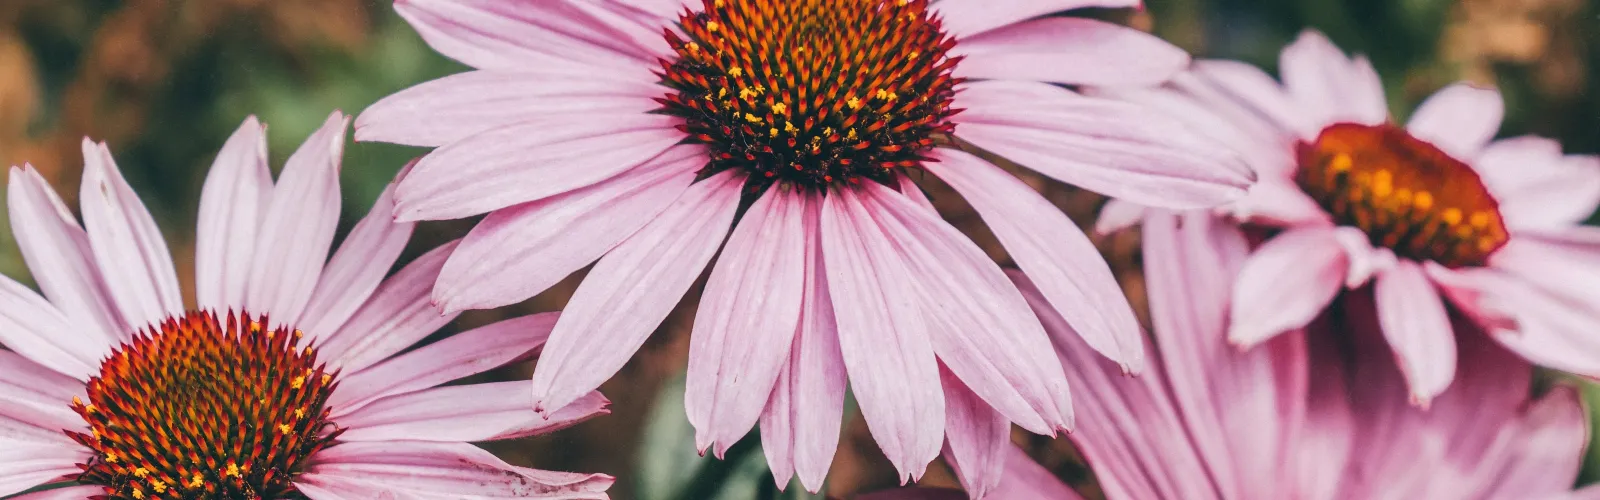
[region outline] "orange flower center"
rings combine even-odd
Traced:
[[[750,173],[754,189],[780,180],[815,187],[867,178],[887,183],[895,170],[919,166],[938,134],[952,131],[950,104],[956,80],[950,74],[958,59],[946,56],[955,43],[928,12],[928,0],[704,0],[703,11],[683,13],[680,24],[687,40],[669,31],[666,36],[678,58],[663,63],[662,83],[673,90],[660,99],[665,111],[686,119],[685,132],[712,150],[706,174],[737,167]]]
[[[137,334],[134,339],[115,350],[102,365],[100,373],[88,381],[88,402],[74,399],[73,408],[88,422],[91,434],[67,433],[94,453],[77,478],[78,483],[104,486],[107,497],[115,499],[256,499],[303,498],[290,481],[293,475],[302,472],[309,457],[329,444],[338,433],[328,421],[327,398],[335,386],[334,375],[317,362],[312,347],[298,347],[302,333],[284,328],[265,330],[266,319],[231,314],[221,321],[211,313],[191,312]]]
[[[1507,242],[1508,234],[1494,198],[1470,166],[1391,124],[1368,126],[1343,122],[1323,129],[1314,143],[1299,143],[1296,183],[1332,216],[1336,224],[1356,227],[1366,232],[1372,244],[1392,249],[1398,257],[1432,261],[1451,267],[1483,266],[1489,256]]]

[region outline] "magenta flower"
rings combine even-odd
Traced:
[[[1229,212],[1242,223],[1283,229],[1259,248],[1242,268],[1231,306],[1230,343],[1248,347],[1307,324],[1346,288],[1376,295],[1376,315],[1416,401],[1424,405],[1451,385],[1458,363],[1456,323],[1445,300],[1504,346],[1538,364],[1600,378],[1600,288],[1600,230],[1577,225],[1600,205],[1600,157],[1563,155],[1557,142],[1533,136],[1492,141],[1503,112],[1499,92],[1458,84],[1440,91],[1418,107],[1404,129],[1389,122],[1380,81],[1364,58],[1348,58],[1318,33],[1308,32],[1282,52],[1283,86],[1250,65],[1205,61],[1164,89],[1141,92],[1108,91],[1117,97],[1161,106],[1238,148],[1264,176]],[[1119,202],[1104,214],[1101,227],[1111,228],[1137,220],[1138,206]]]
[[[554,312],[502,321],[399,354],[454,318],[433,308],[427,294],[454,243],[431,251],[385,280],[412,231],[412,224],[391,222],[391,193],[386,191],[328,260],[340,207],[338,173],[347,118],[336,112],[289,160],[275,183],[268,169],[264,127],[251,117],[223,147],[204,185],[196,241],[196,297],[201,309],[185,312],[171,258],[153,219],[120,174],[104,144],[84,143],[85,168],[80,196],[83,226],[32,166],[11,169],[8,197],[12,229],[43,296],[8,278],[0,279],[0,345],[0,392],[0,497],[63,480],[68,486],[22,495],[16,499],[149,498],[453,498],[604,498],[612,477],[544,471],[512,466],[468,443],[546,433],[607,412],[608,400],[590,392],[567,407],[541,415],[530,411],[522,382],[439,386],[530,355],[539,349],[555,321]]]
[[[1572,492],[1587,441],[1586,411],[1572,386],[1558,385],[1540,398],[1530,398],[1533,367],[1472,328],[1462,327],[1459,337],[1461,364],[1454,389],[1436,398],[1429,410],[1409,405],[1402,374],[1387,360],[1377,324],[1341,323],[1327,316],[1301,331],[1276,337],[1245,353],[1227,345],[1227,289],[1246,258],[1246,237],[1236,226],[1204,214],[1156,214],[1144,226],[1144,260],[1158,360],[1143,377],[1127,377],[1093,353],[1029,286],[1022,287],[1057,344],[1070,378],[1082,395],[1077,402],[1079,430],[1070,436],[1091,467],[1107,498],[1333,499],[1358,498],[1543,499],[1600,498],[1600,486]],[[1064,498],[1042,495],[1042,488],[1062,489],[1035,466],[1013,458],[998,491],[1014,492],[1006,498]]]
[[[372,106],[357,120],[357,139],[435,147],[396,188],[396,214],[401,221],[451,219],[488,213],[444,266],[433,297],[447,310],[495,307],[529,298],[597,259],[556,326],[533,380],[537,408],[559,408],[610,378],[645,341],[722,248],[699,305],[692,336],[686,402],[700,447],[720,454],[759,421],[767,455],[781,485],[797,472],[809,490],[819,487],[834,453],[847,379],[873,435],[902,475],[917,478],[948,436],[958,456],[976,439],[960,420],[967,410],[989,409],[1035,433],[1051,433],[1072,424],[1066,380],[1025,300],[988,256],[933,211],[913,179],[932,172],[974,206],[1018,263],[1090,344],[1132,373],[1143,367],[1138,325],[1106,265],[1072,222],[1012,174],[954,146],[969,143],[1061,180],[1142,203],[1177,208],[1210,207],[1241,195],[1253,176],[1230,152],[1139,106],[1084,96],[1051,84],[1155,84],[1188,65],[1187,54],[1144,33],[1089,19],[1037,16],[1081,6],[1132,7],[1134,0],[1015,1],[996,6],[984,0],[808,0],[778,3],[749,0],[676,0],[501,2],[482,0],[406,0],[395,7],[438,51],[478,69],[406,89]]]

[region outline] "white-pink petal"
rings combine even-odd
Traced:
[[[535,409],[542,411],[556,410],[599,386],[624,365],[675,306],[707,265],[724,239],[738,207],[744,177],[733,171],[726,171],[696,183],[658,217],[601,258],[574,293],[550,337],[532,379]]]
[[[396,219],[406,221],[456,219],[536,200],[592,185],[650,160],[684,138],[684,134],[673,128],[681,119],[664,115],[611,111],[551,113],[534,120],[483,132],[438,148],[418,162],[397,187]]]
[[[505,2],[501,0],[398,0],[394,7],[434,49],[451,58],[479,69],[514,69],[553,64],[582,64],[605,68],[648,65],[655,62],[658,54],[621,41],[619,29],[635,32],[643,26],[622,27],[614,24],[623,18],[612,16],[597,16],[571,1],[523,2]],[[657,35],[660,45],[665,48],[665,39]]]
[[[585,475],[542,471],[513,466],[470,444],[408,441],[339,443],[318,453],[308,473],[296,480],[326,489],[365,493],[360,498],[382,498],[383,494],[412,496],[421,495],[425,498],[489,498],[605,499],[604,491],[615,481],[610,477],[600,474]]]
[[[73,399],[85,397],[84,385],[80,380],[61,374],[34,362],[12,351],[0,350],[0,401],[5,401],[0,407],[0,415],[48,431],[71,430],[77,432],[87,432],[87,426],[83,418],[71,409]],[[65,434],[60,434],[61,442],[67,442]]]
[[[241,310],[245,306],[253,256],[258,245],[257,234],[265,215],[272,192],[273,183],[267,161],[267,142],[264,126],[252,115],[230,137],[219,152],[206,178],[201,195],[194,249],[196,300],[199,308],[222,312]]]
[[[476,442],[509,439],[551,432],[574,425],[592,417],[607,413],[610,402],[598,392],[590,392],[572,403],[553,412],[535,413],[527,397],[525,382],[519,380],[439,387],[381,398],[354,411],[338,416],[338,424],[348,429],[338,437],[343,442],[369,441],[376,442],[406,440],[452,442]]]
[[[706,163],[705,149],[699,145],[675,146],[636,168],[605,181],[550,197],[492,212],[475,226],[446,264],[432,295],[445,310],[483,309],[517,303],[551,287],[575,271],[595,261],[660,214],[690,186],[697,169]],[[517,279],[497,279],[513,275]]]
[[[805,194],[790,186],[772,186],[746,211],[729,238],[704,288],[691,335],[686,382],[685,404],[689,420],[696,430],[696,447],[702,451],[714,445],[714,454],[719,457],[757,422],[785,362],[801,317],[810,237],[818,229],[805,222]]]
[[[131,334],[103,280],[85,232],[59,196],[32,165],[20,169],[11,168],[7,200],[13,235],[24,259],[42,293],[87,335],[99,337],[107,348]]]
[[[1106,7],[1111,8],[1136,7],[1140,5],[1140,0],[941,0],[933,3],[933,8],[944,20],[944,29],[959,38],[970,37],[992,29],[1009,25],[1035,17],[1056,12],[1089,7]]]
[[[454,319],[458,314],[441,312],[429,299],[429,285],[436,281],[439,270],[458,242],[453,241],[440,246],[419,257],[381,284],[373,294],[339,330],[329,335],[320,347],[320,357],[344,372],[354,373],[384,360],[423,339]]]
[[[1433,94],[1415,110],[1406,125],[1407,131],[1417,138],[1430,143],[1458,159],[1464,159],[1476,155],[1493,137],[1499,129],[1504,113],[1504,102],[1498,90],[1478,87],[1468,83],[1456,83]]]
[[[918,292],[910,282],[910,272],[854,189],[831,190],[824,200],[820,225],[824,263],[839,334],[841,350],[853,392],[874,439],[897,470],[902,481],[920,478],[929,462],[939,453],[943,440],[945,406],[926,317],[917,302]]]
[[[87,449],[73,445],[20,443],[5,443],[0,448],[0,497],[4,497],[81,472],[77,464],[89,462],[91,455]]]
[[[167,245],[149,212],[122,176],[105,145],[91,142],[85,138],[82,149],[85,162],[85,169],[80,191],[80,202],[89,242],[107,289],[130,326],[140,328],[159,321],[183,309],[175,271]]]
[[[97,372],[102,357],[109,353],[111,347],[102,336],[78,331],[67,317],[34,292],[7,276],[0,276],[0,344],[51,370],[84,381]]]
[[[932,154],[940,162],[927,164],[926,168],[947,182],[971,204],[1024,272],[1028,274],[1050,301],[1090,346],[1120,364],[1130,373],[1138,373],[1145,366],[1141,328],[1115,277],[1095,246],[1067,216],[1013,175],[968,153],[941,148]]]
[[[959,40],[951,55],[966,57],[953,70],[954,76],[963,78],[1038,81],[1085,85],[1154,85],[1165,81],[1189,65],[1190,58],[1187,52],[1152,35],[1127,27],[1093,19],[1069,17],[1048,17],[1009,25]]]
[[[998,486],[1006,472],[1006,449],[1010,447],[1010,422],[1001,415],[945,368],[941,367],[940,378],[946,401],[946,444],[943,454],[964,488],[971,498],[983,498]]]
[[[1340,289],[1349,268],[1348,260],[1331,227],[1303,227],[1288,230],[1275,236],[1260,247],[1246,260],[1239,272],[1232,295],[1228,341],[1239,346],[1253,346],[1285,331],[1305,326],[1327,306]]]
[[[1301,109],[1312,117],[1311,129],[1318,129],[1336,122],[1352,122],[1374,125],[1384,122],[1388,114],[1381,81],[1364,57],[1350,58],[1322,34],[1309,29],[1302,32],[1295,41],[1280,52],[1279,67],[1285,87]]]
[[[1423,406],[1448,387],[1454,376],[1456,364],[1455,335],[1441,298],[1417,263],[1402,259],[1394,268],[1378,275],[1374,289],[1378,317],[1385,337],[1394,351],[1398,365],[1405,377],[1414,401]]]
[[[392,217],[394,184],[392,182],[377,198],[367,214],[354,226],[326,265],[312,294],[312,298],[296,324],[315,340],[335,333],[372,295],[402,253],[416,224],[407,222],[395,222]]]
[[[342,197],[339,185],[339,175],[348,118],[336,110],[288,159],[273,190],[260,226],[250,269],[246,305],[252,314],[265,314],[277,321],[287,323],[297,320],[308,304],[326,263],[338,223]]]

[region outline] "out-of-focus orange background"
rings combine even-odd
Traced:
[[[121,168],[158,219],[176,255],[186,291],[191,291],[193,229],[201,184],[215,151],[247,114],[267,121],[275,166],[336,107],[354,115],[381,96],[465,68],[432,52],[383,0],[0,0],[0,165],[34,164],[72,203],[82,165],[78,145],[83,136],[109,142]],[[1385,78],[1394,111],[1402,115],[1430,92],[1458,78],[1501,87],[1510,112],[1502,135],[1536,133],[1561,139],[1569,152],[1595,152],[1600,140],[1600,6],[1578,0],[1149,0],[1145,11],[1095,11],[1088,14],[1150,30],[1202,56],[1242,59],[1273,69],[1277,51],[1304,26],[1320,28],[1346,49],[1369,53]],[[706,462],[696,456],[682,411],[680,383],[695,299],[694,291],[625,369],[601,389],[614,402],[611,414],[554,435],[487,445],[510,462],[564,470],[604,472],[619,477],[615,498],[672,499]],[[354,144],[347,149],[343,174],[345,197],[343,232],[361,215],[402,163],[423,151],[387,145]],[[826,492],[838,496],[896,485],[895,477],[856,416],[847,423]],[[772,493],[758,450],[718,469],[728,479],[719,498],[754,498]],[[579,280],[577,275],[519,307],[467,313],[442,335],[516,314],[559,309]],[[1089,481],[1066,442],[1018,433],[1016,437],[1043,463],[1075,483]],[[1100,242],[1137,307],[1144,303],[1136,265],[1137,235],[1130,232]],[[1006,255],[959,198],[936,188],[932,194],[941,211],[1003,263]],[[1102,200],[1096,196],[1021,173],[1078,221],[1087,223]],[[403,260],[466,232],[474,220],[423,224]],[[0,272],[27,281],[27,273],[8,231],[0,231]],[[532,364],[507,367],[486,376],[495,379],[528,378]],[[953,486],[947,470],[936,464],[926,482]],[[688,498],[711,498],[715,492],[701,490]]]

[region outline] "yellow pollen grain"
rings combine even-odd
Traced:
[[[82,406],[83,404],[80,398],[76,396],[74,396],[72,400],[74,406]]]
[[[852,97],[847,101],[847,105],[853,110],[859,109],[862,105],[861,100],[856,97]]]
[[[736,78],[742,76],[744,72],[741,67],[734,67],[729,70],[729,75]]]
[[[1379,198],[1387,197],[1393,191],[1393,174],[1388,170],[1378,170],[1373,174],[1372,189],[1374,197]]]
[[[308,346],[304,348],[303,352],[303,356],[307,356],[308,357],[313,355],[314,351],[312,347]]]
[[[321,378],[322,384],[324,385],[328,385],[332,379],[332,375],[330,374],[323,374]]]
[[[136,499],[142,500],[144,498],[144,494],[141,489],[136,487],[131,492],[132,496]]]
[[[780,102],[772,105],[772,109],[773,113],[778,114],[787,114],[787,104]]]
[[[96,413],[98,410],[96,406],[92,404],[90,404],[85,407],[85,411],[88,413]]]
[[[146,477],[149,473],[148,469],[144,467],[139,467],[134,470],[133,475],[137,478],[142,478]]]
[[[706,29],[711,32],[715,32],[719,30],[720,27],[718,23],[714,21],[710,21],[706,23]]]
[[[798,130],[791,122],[785,121],[785,132],[794,133]]]
[[[116,454],[111,452],[107,452],[104,460],[108,463],[117,463],[119,460],[119,456]]]
[[[241,477],[241,471],[238,465],[234,463],[230,462],[227,467],[223,475],[230,477]]]
[[[725,5],[725,1],[723,0],[716,0],[714,3],[715,7],[719,8],[723,8]]]
[[[265,335],[269,340],[275,337],[275,331],[270,330],[265,332]]]
[[[718,98],[726,98],[728,91],[726,87],[722,87],[724,88],[720,88],[718,94]]]
[[[1493,237],[1483,237],[1479,239],[1478,238],[1476,246],[1479,252],[1487,252],[1495,248],[1498,243]]]
[[[1349,170],[1353,165],[1353,161],[1349,155],[1345,154],[1338,154],[1331,160],[1328,168],[1332,172],[1341,172]]]
[[[163,493],[167,488],[166,484],[159,480],[151,480],[150,484],[152,489],[157,493]]]
[[[1430,192],[1425,191],[1421,191],[1416,193],[1413,199],[1413,206],[1418,210],[1429,210],[1433,205],[1433,198]]]
[[[280,433],[286,434],[292,432],[292,427],[286,424],[279,424],[277,427]]]
[[[856,129],[852,128],[850,128],[847,134],[847,138],[852,140],[857,138],[857,134]]]
[[[690,42],[687,46],[690,52],[699,52],[700,48],[698,44],[694,42]]]
[[[293,331],[294,338],[299,339],[303,338],[304,334],[302,330],[297,329]]]
[[[1490,214],[1485,211],[1476,211],[1469,218],[1469,223],[1473,226],[1479,228],[1486,228],[1490,222]]]
[[[753,124],[756,123],[760,123],[760,118],[753,114],[747,113],[744,116],[745,120]]]
[[[304,376],[299,376],[291,381],[291,387],[295,389],[299,389],[304,386],[305,378]]]
[[[195,489],[201,488],[205,483],[201,474],[195,473],[191,478],[190,482],[186,485],[188,488]]]
[[[1463,215],[1460,209],[1451,207],[1445,210],[1440,214],[1443,221],[1448,225],[1455,225],[1461,222]]]
[[[776,128],[771,128],[770,131],[769,135],[773,137],[776,137],[780,131]]]
[[[304,408],[297,408],[295,411],[295,415],[296,419],[300,419],[304,418],[306,412]]]

